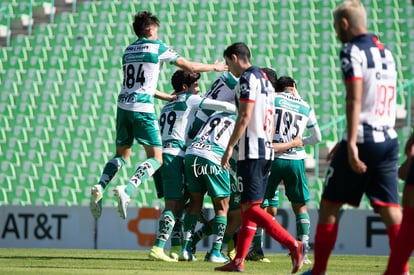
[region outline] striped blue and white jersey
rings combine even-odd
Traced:
[[[274,119],[274,89],[271,83],[267,78],[266,74],[258,67],[252,66],[242,74],[236,87],[236,97],[238,101],[242,101],[254,103],[254,106],[252,115],[246,130],[240,139],[238,144],[239,152],[239,160],[254,159],[263,159],[272,160],[274,155],[273,150],[272,143]]]
[[[125,49],[122,59],[123,73],[124,75],[122,88],[118,98],[118,107],[127,110],[138,112],[151,113],[155,113],[154,104],[154,97],[161,68],[164,62],[168,62],[172,65],[180,56],[171,48],[160,40],[150,40],[146,38],[140,38]]]
[[[217,110],[231,112],[235,113],[236,110],[234,105],[226,102],[222,102],[205,98],[199,95],[187,93],[184,93],[177,95],[176,99],[166,104],[161,110],[159,122],[162,142],[163,144],[163,153],[174,155],[184,156],[186,146],[189,142],[187,134],[190,124],[194,115],[195,111],[203,107],[212,110]]]
[[[235,104],[235,87],[237,84],[238,79],[229,72],[225,72],[213,83],[210,89],[206,93],[204,97]],[[194,121],[190,129],[188,134],[190,139],[194,138],[197,133],[207,119],[212,115],[214,111],[209,110],[205,109],[201,109],[196,112]]]
[[[373,132],[368,135],[372,136],[375,142],[384,142],[386,135],[395,139],[397,135],[394,129],[396,116],[396,88],[397,74],[395,60],[390,50],[386,48],[374,34],[365,34],[356,37],[349,43],[345,43],[340,53],[341,68],[345,82],[356,80],[363,80],[363,85],[362,104],[360,113],[357,142],[360,143],[364,142],[364,129],[363,125],[369,125]],[[344,138],[347,138],[346,132]]]
[[[217,165],[221,165],[221,160],[224,153],[227,147],[230,138],[233,132],[236,119],[236,115],[228,113],[222,112],[216,112],[214,115],[210,116],[199,131],[196,136],[186,150],[186,154],[195,155],[209,160],[217,164]]]
[[[273,142],[280,143],[285,143],[293,140],[297,136],[303,137],[305,130],[310,129],[311,133],[315,132],[320,138],[320,132],[314,110],[301,98],[296,96],[285,90],[284,92],[276,93],[274,102],[275,106],[275,133],[273,138]],[[306,152],[303,146],[298,148],[292,148],[286,151],[275,153],[275,158],[290,159],[306,159]]]

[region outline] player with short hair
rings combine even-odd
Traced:
[[[275,152],[275,157],[272,163],[271,172],[265,195],[265,199],[269,201],[273,198],[278,188],[279,184],[283,181],[286,195],[291,203],[296,219],[297,239],[304,243],[306,250],[308,249],[310,229],[310,218],[308,213],[306,204],[309,200],[309,193],[306,176],[306,170],[304,161],[307,156],[303,145],[313,145],[322,141],[321,134],[313,108],[299,96],[296,87],[296,83],[294,79],[288,76],[281,76],[277,82],[277,92],[275,98],[275,134],[273,138],[273,145]],[[304,263],[310,263],[306,253],[303,258]],[[310,132],[310,136],[302,137],[306,129]],[[301,136],[300,140],[294,139]]]
[[[219,112],[210,116],[186,150],[185,159],[185,173],[187,186],[190,197],[190,203],[189,208],[184,219],[184,232],[183,247],[181,256],[181,260],[194,260],[193,249],[193,240],[194,232],[203,203],[205,192],[212,198],[215,215],[210,229],[214,239],[212,249],[206,254],[206,261],[221,263],[229,261],[221,252],[222,244],[227,224],[227,216],[229,208],[231,189],[231,181],[229,171],[222,168],[220,162],[228,142],[230,136],[233,131],[236,115],[223,112]]]
[[[274,153],[272,145],[274,118],[274,88],[261,68],[251,65],[250,60],[251,55],[250,50],[245,43],[238,42],[227,47],[223,54],[229,69],[236,77],[240,77],[236,89],[238,108],[238,115],[235,126],[222,159],[221,163],[224,169],[230,169],[229,161],[233,155],[234,147],[238,145],[237,177],[238,184],[242,186],[241,199],[242,224],[238,234],[237,251],[235,258],[226,265],[214,268],[217,271],[244,271],[244,261],[256,230],[257,225],[262,227],[270,236],[289,248],[293,266],[292,273],[296,273],[302,265],[303,243],[296,240],[278,223],[276,219],[260,207],[263,198]]]
[[[346,90],[346,131],[342,140],[334,148],[332,158],[326,174],[325,185],[320,205],[318,221],[314,245],[314,265],[311,271],[304,273],[318,275],[326,273],[329,257],[335,244],[338,232],[339,220],[339,212],[343,204],[348,204],[357,208],[364,194],[368,197],[375,212],[380,215],[385,225],[391,251],[395,250],[395,242],[399,230],[402,217],[399,200],[397,174],[399,145],[395,128],[397,74],[395,60],[390,50],[386,48],[376,35],[368,32],[366,27],[367,21],[365,8],[361,2],[354,0],[343,2],[333,12],[334,26],[338,39],[342,42],[343,46],[340,52],[340,62]],[[408,273],[408,264],[403,270]]]
[[[162,108],[159,121],[162,141],[163,145],[163,166],[161,167],[162,189],[164,195],[165,207],[161,215],[157,237],[155,243],[151,249],[149,254],[149,258],[168,262],[177,261],[177,259],[168,257],[163,251],[165,244],[168,239],[175,224],[176,217],[182,214],[188,195],[184,183],[184,158],[186,146],[189,142],[187,139],[187,133],[192,119],[196,110],[203,108],[215,111],[219,111],[236,112],[234,104],[229,103],[206,98],[199,95],[198,81],[200,77],[200,73],[192,73],[182,70],[177,70],[173,75],[171,81],[176,98],[168,103]],[[175,249],[178,252],[182,249]]]
[[[140,184],[151,176],[162,164],[162,147],[158,123],[154,108],[154,97],[163,98],[169,100],[171,96],[155,91],[161,67],[164,62],[175,65],[187,71],[193,72],[214,71],[226,71],[226,65],[222,62],[217,62],[213,64],[207,64],[196,62],[192,62],[180,56],[169,46],[158,39],[159,19],[149,11],[141,11],[134,15],[133,29],[138,39],[126,47],[122,59],[122,66],[124,77],[121,91],[118,97],[117,108],[116,133],[116,152],[114,157],[106,163],[98,184],[94,185],[91,190],[90,208],[92,215],[96,218],[101,217],[103,192],[116,173],[122,168],[129,157],[134,139],[143,146],[148,159],[139,165],[135,172],[126,185],[117,186],[114,191],[118,199],[118,208],[121,218],[126,219],[127,215],[127,206],[133,193]]]

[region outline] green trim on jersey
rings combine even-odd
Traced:
[[[274,102],[276,107],[283,108],[292,111],[302,114],[306,115],[308,117],[311,110],[312,109],[308,107],[303,105],[303,103],[295,103],[295,101],[291,99],[283,98],[276,96]],[[289,94],[289,92],[283,92],[281,93]]]

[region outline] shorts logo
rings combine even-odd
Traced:
[[[204,165],[197,164],[198,157],[196,157],[192,165],[194,174],[197,177],[203,175],[211,174],[216,175],[220,174],[222,171],[222,169],[220,167],[216,166],[212,166],[208,164],[204,164]]]

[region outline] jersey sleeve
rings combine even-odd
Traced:
[[[180,56],[178,53],[165,43],[161,42],[159,49],[159,60],[162,62],[168,62],[171,64],[173,64]]]
[[[355,46],[347,44],[341,50],[340,54],[340,58],[341,68],[343,76],[345,82],[351,81],[357,79],[362,79],[362,64],[363,64],[361,56],[359,53],[359,51]]]

